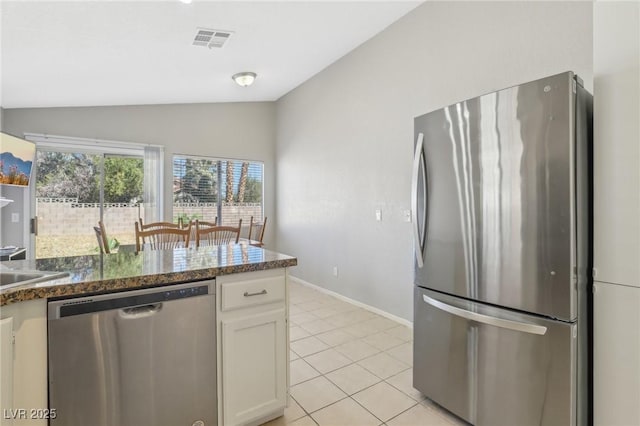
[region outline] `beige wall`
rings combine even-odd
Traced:
[[[413,242],[410,223],[403,222],[403,212],[410,208],[410,179],[413,145],[413,118],[451,103],[509,86],[568,70],[576,71],[585,81],[587,88],[592,89],[592,4],[587,2],[426,2],[416,9],[278,101],[277,108],[277,185],[278,249],[299,257],[299,266],[291,273],[302,279],[404,318],[412,319]],[[382,209],[382,222],[375,221],[375,209]],[[338,267],[338,278],[332,275],[334,265]]]
[[[275,136],[275,106],[273,102],[249,103],[191,104],[97,107],[13,109],[5,109],[3,126],[8,133],[21,136],[26,132],[141,143],[159,144],[165,146],[165,200],[172,200],[172,172],[171,163],[173,154],[183,154],[263,161],[265,165],[265,213],[271,225],[275,224],[275,160],[274,156]],[[269,226],[266,231],[265,241],[275,242],[274,226]],[[165,217],[170,218],[171,202],[165,204]]]

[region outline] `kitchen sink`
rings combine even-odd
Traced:
[[[22,271],[0,270],[0,289],[5,289],[17,286],[47,281],[64,277],[70,275],[66,272],[58,273],[54,272],[34,271]]]

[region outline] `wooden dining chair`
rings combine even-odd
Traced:
[[[152,222],[145,224],[143,223],[143,219],[139,217],[140,231],[148,231],[158,229],[184,229],[182,222],[176,224],[176,223],[161,221],[163,222]],[[146,237],[142,237],[142,244],[146,243],[145,238]]]
[[[197,225],[201,228],[209,227],[218,226],[217,221],[217,217],[214,217],[214,219],[211,223],[211,221],[197,220],[195,221]]]
[[[249,230],[248,239],[260,242],[262,245],[266,225],[267,221],[267,217],[265,217],[263,221],[259,221],[253,222],[253,216],[251,216]]]
[[[151,222],[143,225],[143,219],[139,218],[140,231],[147,231],[153,229],[162,228],[166,228],[183,229],[184,227],[182,223],[162,222]]]
[[[194,241],[197,247],[197,233],[198,229],[201,229],[213,227],[217,226],[217,216],[215,216],[213,221],[206,221],[197,219],[193,222],[195,226],[192,227],[192,233],[191,237],[192,241]]]
[[[149,229],[145,231],[140,229],[140,225],[137,221],[135,224],[136,244],[136,252],[140,252],[143,245],[148,248],[154,250],[162,249],[185,248],[189,246],[191,231],[191,226],[183,229],[172,227],[160,227]]]
[[[201,226],[200,221],[196,220],[196,247],[212,245],[218,245],[234,243],[238,243],[241,229],[242,219],[240,219],[237,227],[227,226]]]
[[[99,246],[100,253],[105,253],[109,254],[110,253],[108,241],[106,234],[106,230],[102,221],[98,221],[98,227],[93,227],[95,232],[98,243],[98,248]]]

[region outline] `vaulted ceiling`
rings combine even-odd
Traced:
[[[417,6],[421,1],[213,1],[195,0],[190,5],[176,1],[1,1],[1,6],[1,103],[3,108],[260,101],[276,100],[391,24]],[[222,49],[192,45],[198,28],[227,30],[234,32]],[[259,75],[253,86],[245,88],[236,85],[230,77],[240,71],[253,71]]]

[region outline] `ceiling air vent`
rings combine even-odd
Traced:
[[[232,31],[214,30],[215,29],[198,28],[194,39],[192,44],[196,46],[205,46],[211,48],[222,48],[229,39],[233,33]]]

